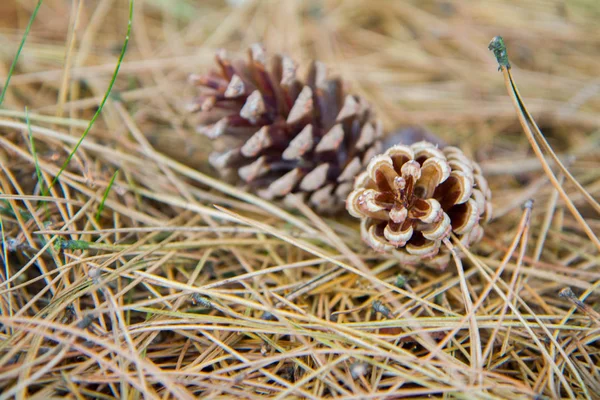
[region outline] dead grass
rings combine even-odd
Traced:
[[[600,105],[598,7],[594,2],[504,1],[467,2],[331,1],[248,1],[234,7],[218,1],[136,0],[130,44],[114,87],[101,115],[54,186],[50,185],[88,125],[108,88],[127,31],[128,1],[103,0],[94,2],[45,0],[36,17],[0,110],[0,210],[3,259],[0,288],[0,399],[23,398],[310,398],[378,399],[389,398],[600,398],[600,320],[600,254],[593,240],[600,232],[600,217],[594,204],[600,197]],[[493,192],[495,217],[482,242],[444,272],[400,265],[393,258],[369,252],[361,242],[355,221],[343,215],[334,218],[317,215],[298,200],[292,209],[264,201],[217,180],[206,162],[210,144],[195,133],[185,106],[193,94],[186,84],[187,75],[207,69],[217,47],[238,51],[259,40],[272,52],[284,51],[299,60],[322,59],[374,104],[388,129],[422,123],[481,162]],[[550,161],[550,167],[589,229],[576,219],[543,170],[519,124],[488,42],[495,34],[504,36],[520,93],[558,157],[587,192],[582,194]],[[0,2],[0,81],[4,82],[37,0]],[[26,108],[36,152],[29,138]],[[43,181],[36,178],[36,158]]]

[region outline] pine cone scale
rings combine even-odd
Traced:
[[[234,74],[231,79],[224,92],[223,97],[226,99],[234,99],[240,97],[246,93],[246,86],[240,76],[236,74]]]
[[[293,124],[300,123],[304,119],[311,116],[314,110],[313,94],[311,88],[305,85],[302,90],[293,104],[286,121],[289,124]]]

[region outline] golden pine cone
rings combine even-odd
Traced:
[[[487,223],[491,217],[491,192],[479,166],[464,155],[460,149],[449,146],[441,149],[429,142],[421,141],[408,146],[404,145],[391,146],[386,152],[371,158],[366,170],[356,178],[354,188],[347,198],[346,207],[351,215],[361,219],[361,235],[364,241],[375,250],[381,252],[394,251],[403,262],[412,263],[427,260],[432,265],[443,269],[450,259],[449,252],[442,242],[452,232],[467,246],[480,240],[483,234],[482,224]]]
[[[215,56],[219,71],[203,76],[193,76],[192,80],[200,89],[193,108],[200,113],[199,131],[213,140],[215,151],[209,156],[209,162],[222,176],[242,185],[266,199],[279,199],[290,193],[303,194],[308,203],[319,212],[335,212],[343,208],[344,201],[353,186],[353,180],[373,156],[381,151],[380,139],[382,132],[381,123],[376,120],[368,103],[358,96],[345,94],[342,82],[339,78],[328,78],[325,66],[317,61],[313,63],[304,82],[296,76],[296,63],[286,56],[276,54],[268,68],[264,50],[259,44],[250,47],[248,60],[232,64],[223,52]]]

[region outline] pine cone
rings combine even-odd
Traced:
[[[266,57],[262,46],[255,45],[250,48],[248,61],[232,64],[222,51],[215,57],[219,70],[208,75],[191,77],[200,88],[200,93],[195,102],[195,109],[201,111],[199,131],[213,140],[215,151],[209,156],[209,161],[223,177],[244,185],[248,189],[269,200],[282,198],[290,193],[301,194],[318,212],[335,212],[343,208],[344,201],[352,188],[353,180],[371,158],[380,151],[381,123],[376,121],[368,103],[359,97],[345,93],[340,78],[327,78],[325,65],[316,61],[312,64],[305,82],[296,76],[296,66],[290,58],[280,55],[273,57],[270,68],[266,68]]]
[[[390,147],[385,153],[373,157],[364,172],[357,177],[353,190],[347,198],[346,208],[351,215],[361,219],[361,236],[366,243],[377,251],[395,251],[403,262],[414,263],[424,260],[440,268],[444,268],[450,259],[449,252],[441,241],[453,232],[467,247],[482,238],[483,232],[481,224],[487,223],[491,216],[491,193],[478,165],[466,157],[459,148],[448,146],[441,150],[431,143],[422,141],[409,146],[397,145]]]

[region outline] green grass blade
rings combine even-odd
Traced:
[[[92,127],[102,110],[110,94],[115,82],[128,45],[131,32],[133,13],[133,8],[134,0],[130,0],[129,7],[128,27],[126,37],[114,72],[108,88],[97,110],[86,129],[73,149],[63,164],[60,170],[51,183],[50,188],[57,182],[60,176],[65,169]]]
[[[42,196],[46,196],[46,192],[44,188],[44,183],[39,165],[36,148],[35,147],[35,143],[32,132],[29,117],[28,109],[26,106],[25,111],[25,116],[28,132],[29,142],[30,140],[31,151],[34,161],[36,173]]]
[[[42,176],[36,149],[29,118],[28,109],[26,106],[25,111],[25,115],[28,132],[28,136],[30,141],[31,151],[34,161],[35,168],[41,195],[46,197],[48,191],[45,187],[44,181]],[[45,213],[48,220],[50,219],[50,214],[48,204],[44,201],[40,204],[44,204],[45,208]]]
[[[9,279],[9,272],[8,249],[8,244],[6,240],[3,222],[1,216],[0,217],[0,229],[2,241],[2,259],[4,263],[5,270],[5,274],[4,279],[7,280]]]
[[[116,170],[111,179],[105,191],[102,199],[100,203],[97,211],[95,217],[96,220],[98,220],[104,208],[104,205],[109,193],[118,174],[119,170]]]
[[[43,0],[38,0],[38,3],[35,8],[31,16],[28,24],[25,31],[19,47],[9,70],[5,84],[0,95],[0,105],[3,103],[8,86],[9,86],[10,80],[14,72],[18,59],[23,48],[33,22],[41,5]]]
[[[9,282],[11,277],[10,273],[10,269],[8,255],[8,245],[5,234],[4,226],[1,215],[0,217],[0,229],[2,242],[1,247],[2,245],[2,257],[1,257],[3,261],[4,267],[3,277],[5,282]],[[13,296],[7,296],[8,300],[8,315],[11,316],[13,315],[13,307],[12,300]],[[10,290],[11,288],[10,282],[8,284],[7,289]],[[12,335],[12,327],[9,331]]]

